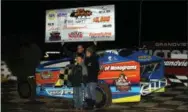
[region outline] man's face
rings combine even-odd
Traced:
[[[91,57],[91,53],[87,51],[86,52],[86,57]]]
[[[83,59],[81,57],[77,57],[76,60],[78,64],[79,62],[79,64],[83,62]]]
[[[84,49],[82,45],[79,45],[77,48],[77,52],[79,53],[83,53],[84,51]]]

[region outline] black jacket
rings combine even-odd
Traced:
[[[97,82],[98,80],[99,65],[98,57],[99,58],[96,54],[94,54],[90,57],[86,57],[85,60],[85,64],[87,68],[88,72],[88,75],[87,82]]]
[[[80,65],[77,65],[73,66],[71,75],[67,78],[70,80],[70,81],[73,87],[77,87],[81,86],[81,83],[86,83],[87,77],[87,72],[83,72],[85,68],[82,68],[84,67]]]

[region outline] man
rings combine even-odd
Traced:
[[[96,102],[96,88],[98,80],[99,64],[98,60],[98,56],[95,53],[93,48],[89,47],[86,51],[85,64],[88,70],[87,86],[87,96],[88,94],[86,102],[88,103],[88,107],[89,109],[93,109],[94,106]]]
[[[80,54],[84,55],[85,58],[85,52],[84,53],[85,50],[83,45],[78,45],[77,48],[76,52],[71,51],[66,48],[69,46],[65,45],[65,44],[64,40],[61,44],[62,46],[62,50],[60,51],[63,51],[63,54],[74,59],[75,59],[75,57],[79,54]],[[94,41],[93,49],[96,49],[97,43],[98,42]]]

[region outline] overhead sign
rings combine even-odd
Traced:
[[[115,9],[114,5],[104,5],[106,6],[102,6],[82,7],[78,8],[62,9],[47,10],[46,13],[46,21],[45,38],[45,42],[47,43],[58,42],[62,42],[62,41],[67,42],[71,42],[92,41],[114,41],[115,39]]]

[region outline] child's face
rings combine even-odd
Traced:
[[[91,55],[91,53],[87,51],[86,52],[86,57],[90,57]]]
[[[79,64],[83,62],[83,59],[81,57],[77,57],[76,60],[78,64],[79,62]]]

